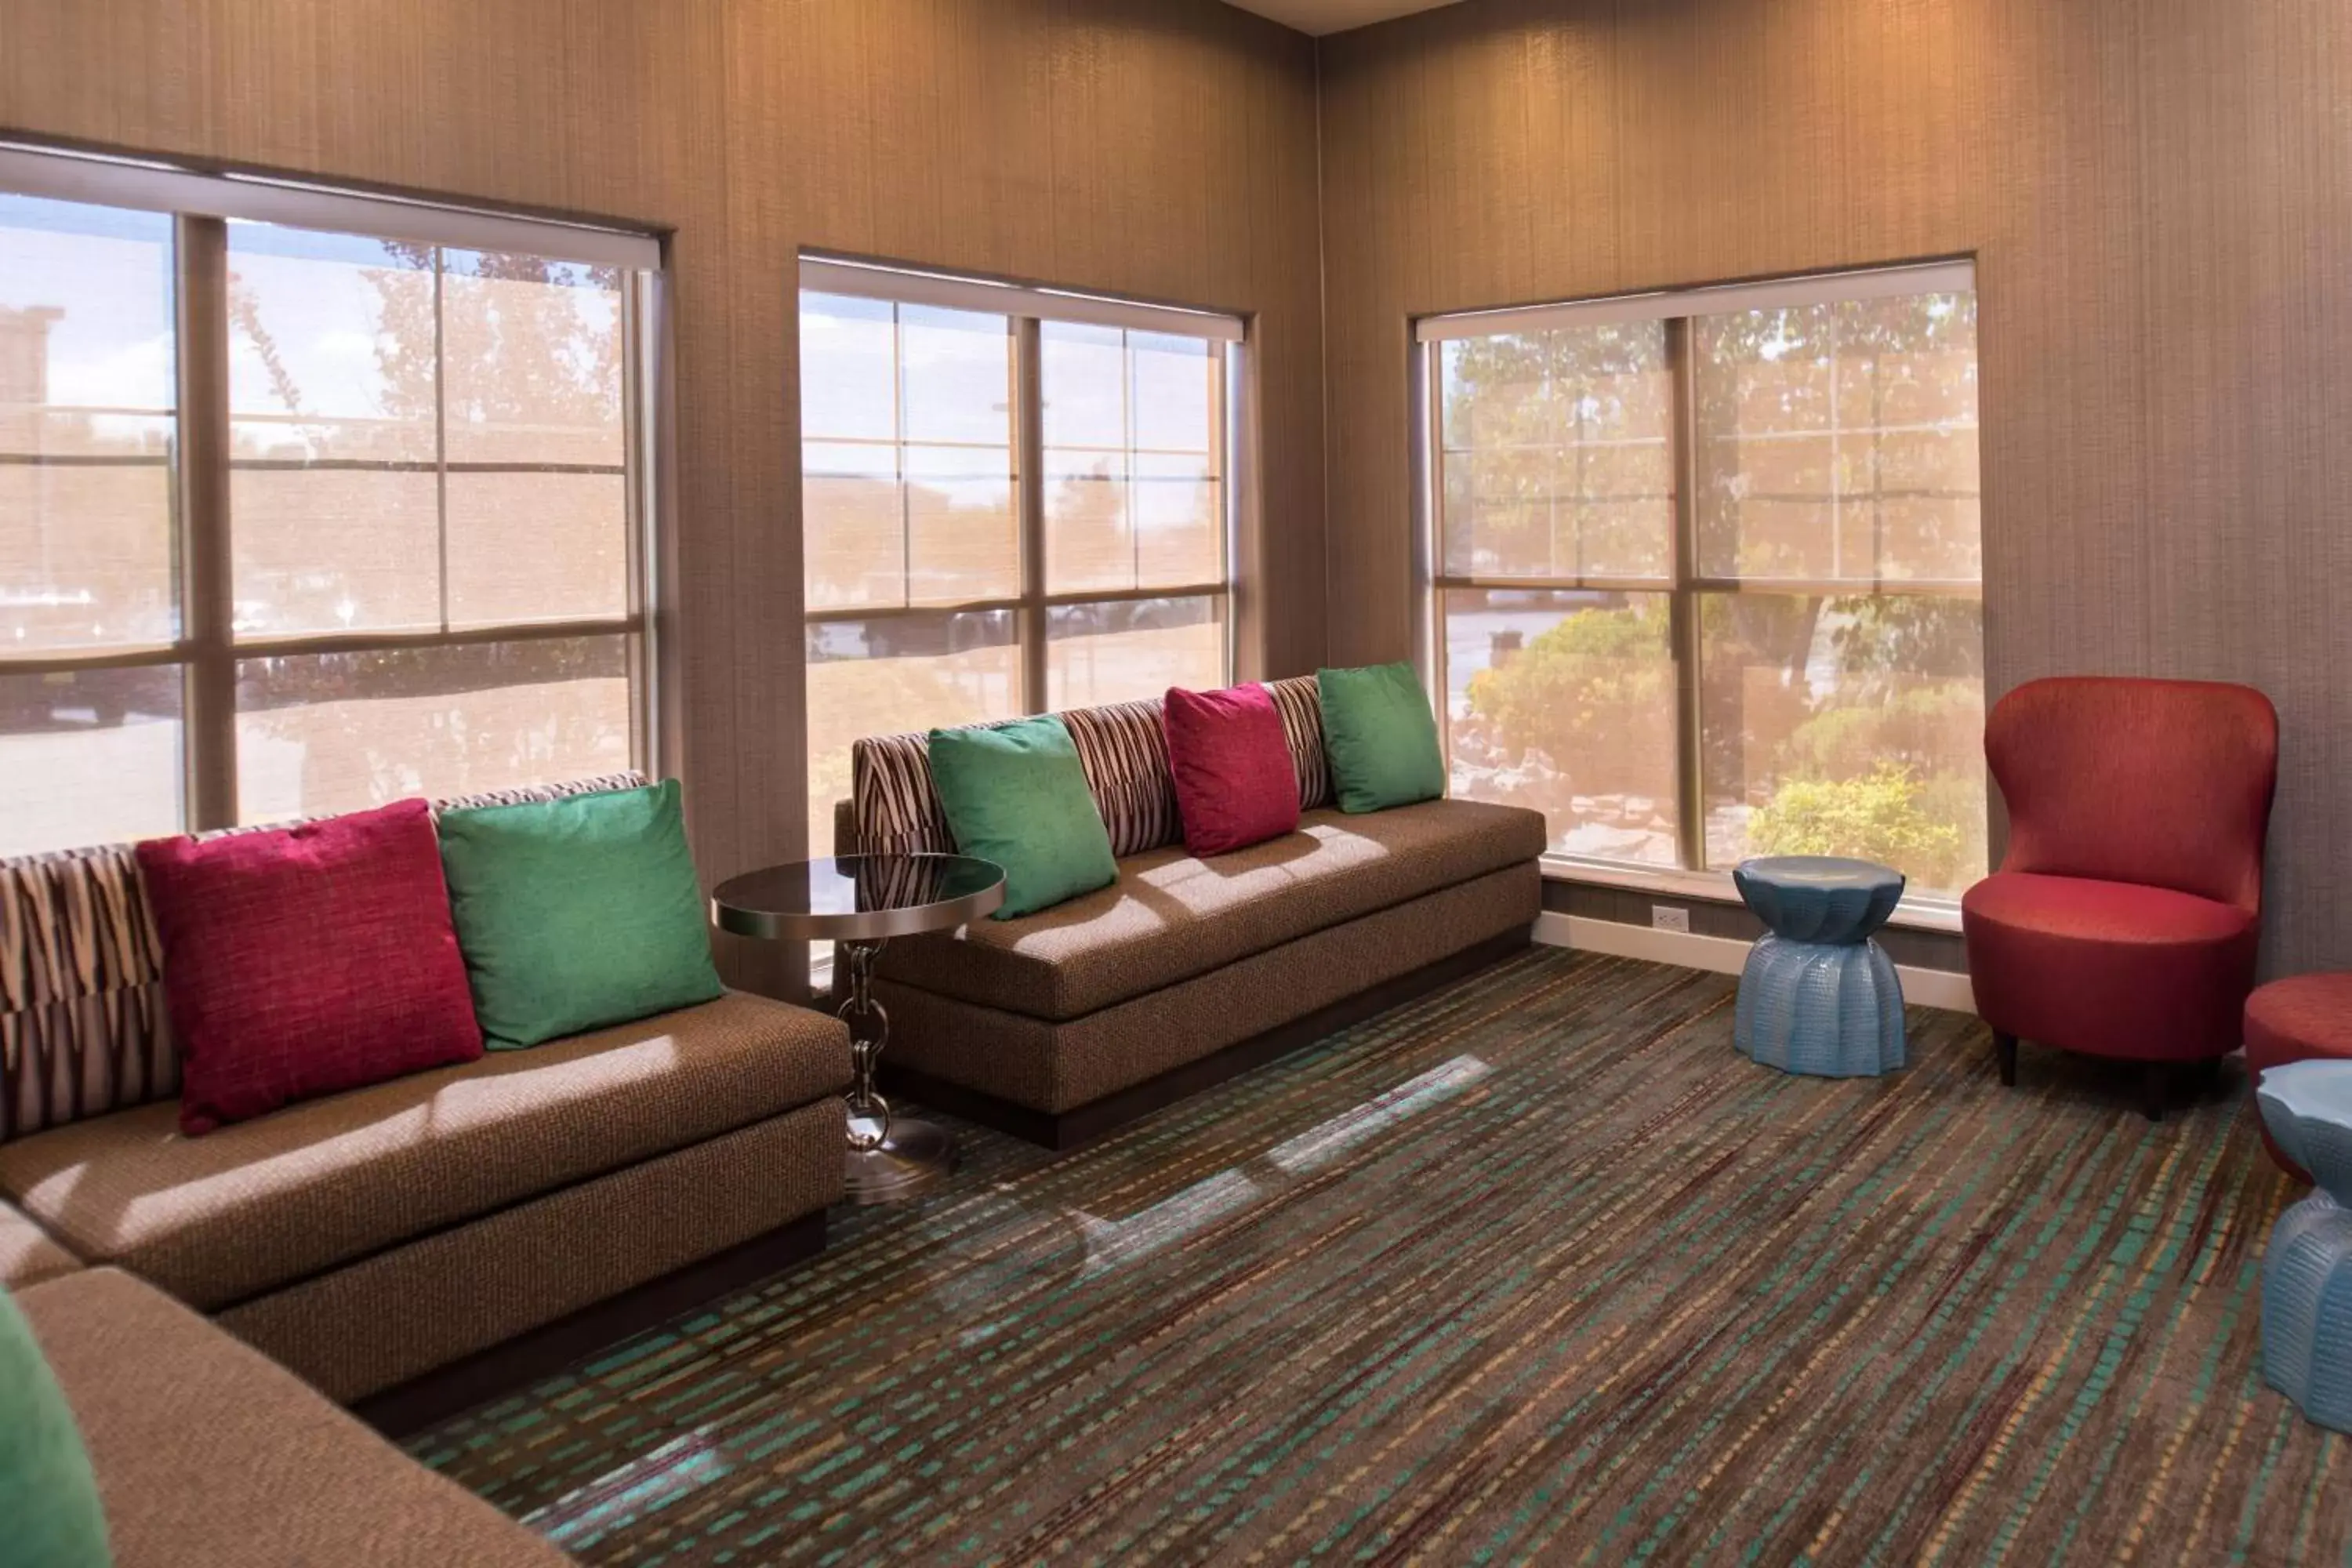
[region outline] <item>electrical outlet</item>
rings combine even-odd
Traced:
[[[1686,909],[1660,905],[1652,905],[1652,922],[1654,929],[1687,934],[1690,930],[1689,912]]]

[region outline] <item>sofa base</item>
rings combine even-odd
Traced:
[[[220,1324],[346,1407],[503,1344],[751,1241],[836,1201],[842,1194],[845,1113],[841,1100],[830,1098],[362,1258],[214,1314]]]
[[[892,1093],[1058,1152],[1078,1148],[1146,1115],[1313,1044],[1331,1034],[1453,983],[1528,948],[1533,928],[1509,930],[1240,1042],[1084,1105],[1056,1114],[1019,1104],[885,1059],[880,1070],[883,1083]]]
[[[352,1404],[352,1412],[388,1438],[398,1440],[468,1409],[549,1377],[583,1357],[772,1277],[823,1251],[826,1238],[826,1212],[822,1208],[727,1250],[572,1312],[568,1316]]]

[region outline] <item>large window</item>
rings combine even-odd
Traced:
[[[1229,679],[1229,426],[1241,325],[1224,317],[832,262],[803,263],[801,337],[812,853],[830,849],[833,805],[848,795],[850,746],[859,737],[1160,695],[1169,686],[1217,687]]]
[[[1623,871],[1721,872],[1751,853],[1849,853],[1898,866],[1924,901],[1956,897],[1987,865],[1974,293],[1970,268],[1955,265],[1430,320],[1420,326],[1431,416],[1432,637],[1454,794],[1544,810],[1557,858]]]
[[[640,331],[650,240],[12,150],[0,155],[0,855],[362,807],[412,795],[451,795],[594,774],[646,762]],[[473,248],[448,242],[469,226],[484,236]]]

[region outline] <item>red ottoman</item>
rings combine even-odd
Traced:
[[[2262,986],[2253,992],[2245,1005],[2243,1035],[2250,1078],[2256,1084],[2264,1069],[2292,1062],[2317,1058],[2352,1058],[2352,973],[2325,973],[2285,978]],[[2265,1128],[2263,1135],[2275,1163],[2297,1179],[2308,1183],[2311,1175],[2279,1152]]]

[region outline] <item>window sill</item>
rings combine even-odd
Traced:
[[[1728,872],[1692,870],[1679,868],[1646,868],[1549,854],[1543,858],[1543,875],[1549,880],[1623,889],[1730,904],[1741,902]],[[1961,929],[1958,905],[1956,900],[1906,898],[1887,922],[1892,928],[1957,934]]]

